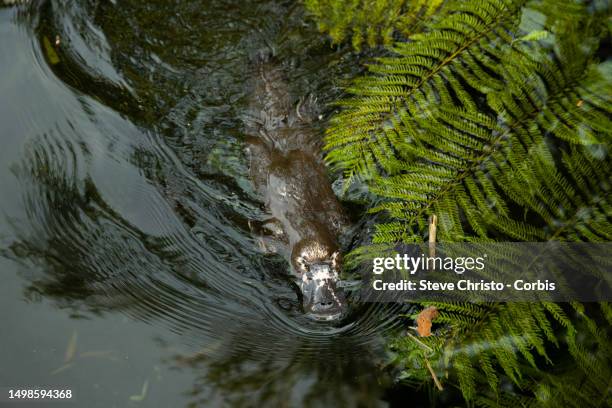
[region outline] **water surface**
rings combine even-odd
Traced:
[[[399,327],[395,310],[359,304],[358,293],[351,294],[352,311],[346,319],[332,324],[313,322],[302,315],[296,289],[287,276],[288,264],[280,257],[261,254],[247,221],[266,219],[266,211],[248,181],[243,146],[243,121],[249,98],[250,57],[259,50],[272,48],[287,70],[295,95],[316,94],[321,104],[321,128],[331,111],[325,104],[338,96],[340,81],[353,75],[356,67],[347,51],[332,49],[304,18],[300,6],[291,2],[257,1],[53,1],[33,1],[25,6],[0,9],[0,137],[0,245],[2,346],[0,350],[0,387],[54,386],[73,389],[79,406],[279,406],[384,406],[389,382],[381,366],[385,360],[384,336]],[[358,243],[359,236],[345,236],[345,250]]]

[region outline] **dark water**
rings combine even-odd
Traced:
[[[385,359],[384,336],[398,328],[397,311],[358,304],[358,292],[352,293],[352,314],[336,324],[311,322],[302,315],[296,290],[286,275],[288,267],[282,258],[261,254],[247,222],[266,218],[265,210],[251,189],[242,148],[243,120],[249,94],[249,56],[263,48],[273,48],[287,70],[295,95],[316,94],[322,107],[323,122],[331,111],[324,104],[337,96],[339,81],[358,69],[345,52],[331,49],[292,2],[258,1],[86,1],[33,1],[22,7],[0,8],[0,265],[3,280],[0,289],[0,387],[72,388],[79,406],[95,407],[132,406],[374,406],[387,404],[388,377],[381,367]],[[344,236],[347,250],[359,237]]]

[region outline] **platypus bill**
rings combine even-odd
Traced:
[[[251,223],[253,229],[258,234],[262,248],[268,252],[277,252],[282,254],[290,261],[292,273],[300,290],[304,312],[316,320],[336,320],[345,314],[347,306],[343,290],[338,286],[341,267],[341,257],[337,238],[348,223],[341,206],[330,185],[325,166],[321,158],[320,138],[312,128],[314,117],[312,99],[293,101],[281,68],[268,57],[259,56],[254,64],[254,83],[248,118],[245,122],[251,176],[256,189],[264,200],[271,217],[258,225]]]

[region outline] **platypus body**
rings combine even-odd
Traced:
[[[264,200],[271,217],[254,228],[260,236],[260,243],[265,250],[284,254],[290,262],[292,273],[301,292],[304,312],[315,319],[324,320],[333,320],[341,317],[346,309],[346,299],[338,285],[341,262],[338,240],[340,233],[349,224],[331,187],[321,155],[320,138],[312,126],[315,119],[313,110],[314,102],[312,98],[292,100],[282,69],[268,57],[260,57],[254,64],[254,78],[252,98],[246,123],[247,149],[249,154],[251,175],[256,189]]]

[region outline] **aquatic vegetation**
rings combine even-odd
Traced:
[[[612,133],[612,66],[605,53],[609,43],[610,5],[604,2],[573,2],[488,0],[484,1],[447,1],[435,14],[427,16],[414,33],[389,45],[389,37],[380,36],[378,42],[388,45],[386,53],[367,66],[368,74],[354,79],[347,88],[348,96],[339,102],[340,111],[332,117],[325,138],[328,164],[342,172],[346,189],[355,184],[365,184],[372,196],[369,212],[380,214],[370,244],[356,248],[349,256],[355,265],[401,243],[420,242],[428,238],[428,219],[438,217],[437,240],[445,242],[480,241],[562,241],[603,242],[612,240],[612,213],[609,201],[612,173],[608,154]],[[390,342],[405,381],[413,384],[434,383],[440,388],[446,382],[458,384],[465,399],[483,406],[534,404],[556,406],[597,401],[602,407],[611,403],[608,393],[610,373],[610,306],[602,303],[598,309],[575,303],[568,308],[552,303],[463,304],[425,303],[419,306],[435,306],[440,316],[433,318],[434,334],[426,337],[400,336]],[[353,1],[336,1],[325,4],[346,4],[349,11],[341,18],[330,12],[324,20],[315,12],[320,27],[337,42],[343,40],[350,24],[376,23],[376,10],[371,21],[362,19],[350,10],[360,7]],[[551,357],[551,346],[562,349],[567,361]],[[396,21],[395,17],[380,26],[384,32]]]

